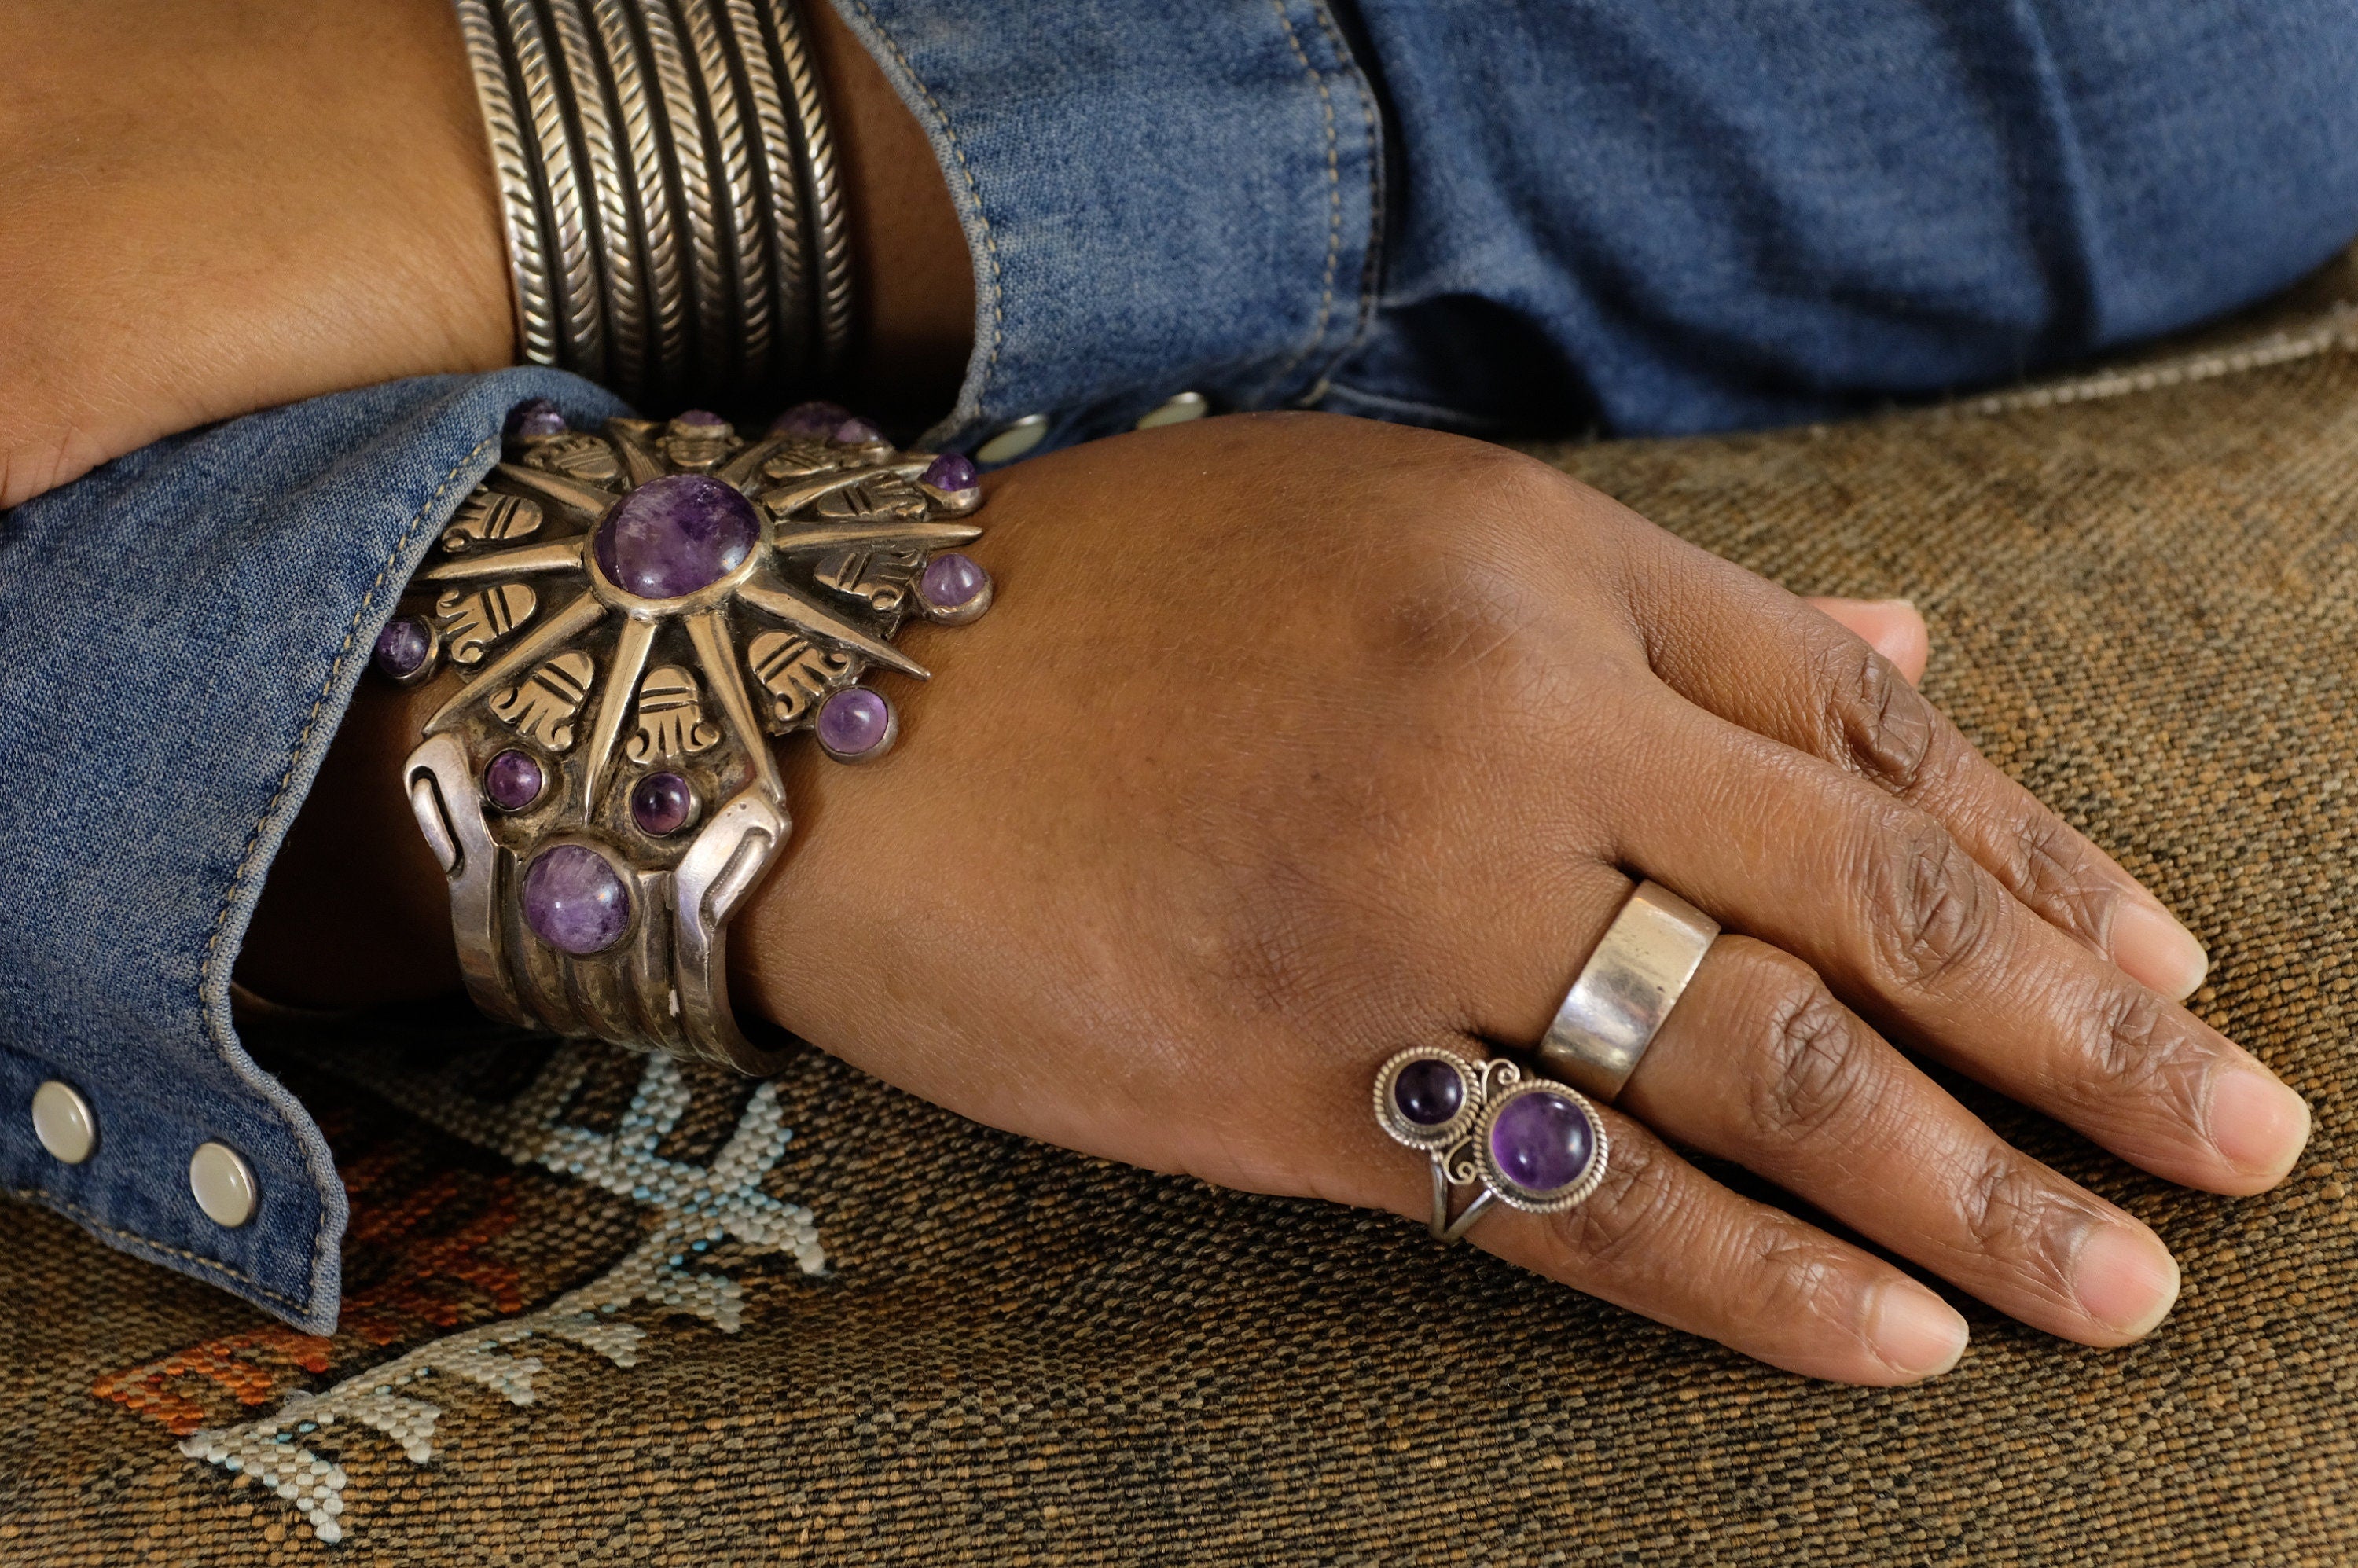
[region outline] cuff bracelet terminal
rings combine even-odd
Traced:
[[[871,668],[927,677],[892,641],[910,616],[957,626],[990,608],[992,580],[959,546],[979,536],[978,474],[964,456],[899,452],[870,424],[829,405],[803,405],[751,441],[712,413],[687,412],[665,423],[616,418],[599,435],[570,429],[554,406],[535,401],[512,415],[504,459],[460,507],[374,648],[376,671],[410,685],[453,665],[464,679],[430,717],[401,777],[420,828],[449,881],[456,942],[469,992],[488,1013],[524,1027],[602,1039],[763,1073],[776,1063],[740,1032],[726,995],[726,925],[782,851],[792,823],[770,737],[808,729],[835,761],[858,763],[883,754],[898,732],[892,701],[861,681]]]
[[[496,173],[523,359],[579,373],[644,407],[777,402],[838,368],[851,329],[851,283],[845,202],[818,81],[794,0],[456,0]]]

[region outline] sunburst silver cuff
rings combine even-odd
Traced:
[[[962,625],[990,607],[992,579],[960,546],[978,537],[979,480],[965,457],[899,452],[871,426],[827,405],[804,405],[752,441],[712,414],[688,412],[666,423],[612,419],[600,435],[569,429],[553,406],[535,401],[512,415],[505,458],[460,509],[373,652],[378,673],[408,685],[453,666],[461,682],[431,717],[401,776],[420,827],[449,880],[454,929],[468,989],[487,1012],[526,1027],[654,1048],[762,1074],[776,1064],[738,1028],[726,992],[726,926],[784,849],[792,824],[770,738],[806,729],[837,762],[865,762],[890,749],[899,724],[887,695],[861,683],[871,668],[927,678],[892,640],[910,617]]]

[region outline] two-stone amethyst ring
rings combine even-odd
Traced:
[[[1499,1056],[1477,1062],[1437,1047],[1417,1047],[1396,1054],[1379,1070],[1375,1087],[1375,1113],[1379,1125],[1395,1141],[1429,1156],[1433,1178],[1432,1235],[1446,1243],[1457,1240],[1495,1201],[1526,1212],[1552,1213],[1574,1206],[1593,1193],[1605,1175],[1609,1152],[1606,1129],[1589,1099],[1551,1080],[1525,1076],[1516,1063]],[[1449,1213],[1455,1189],[1477,1184],[1481,1191],[1454,1219]]]
[[[428,719],[402,774],[417,822],[450,881],[454,929],[469,991],[488,1012],[520,1025],[768,1071],[773,1056],[749,1044],[729,1011],[724,927],[783,849],[792,821],[770,738],[808,729],[828,758],[860,763],[884,754],[899,733],[893,703],[865,681],[872,669],[923,681],[928,673],[892,644],[906,621],[965,625],[990,606],[992,579],[961,547],[979,536],[980,481],[963,455],[900,452],[876,427],[830,404],[804,404],[756,436],[703,411],[575,430],[554,406],[535,399],[510,415],[502,460],[453,517],[375,645],[373,665],[390,680],[415,685],[449,665],[464,680]]]

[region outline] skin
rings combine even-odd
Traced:
[[[897,1085],[992,1125],[1222,1184],[1424,1215],[1426,1168],[1374,1127],[1366,1086],[1396,1050],[1528,1048],[1638,875],[1676,887],[1727,928],[1606,1120],[1612,1173],[1593,1198],[1558,1217],[1493,1212],[1468,1238],[1530,1269],[1799,1373],[1871,1385],[1910,1381],[1954,1365],[1965,1325],[1909,1272],[1706,1178],[1671,1143],[1739,1162],[1950,1286],[2066,1339],[2116,1346],[2151,1330],[2176,1297],[2176,1264],[2134,1217],[2005,1145],[1913,1065],[1933,1059],[2056,1117],[2136,1165],[2190,1186],[2246,1195],[2281,1180],[2308,1134],[2307,1108],[2263,1066],[2177,1005],[2202,979],[2201,947],[2115,864],[1986,763],[1917,691],[1926,632],[1906,604],[1799,600],[1529,459],[1456,438],[1314,415],[1209,419],[1047,456],[991,477],[980,557],[1001,582],[999,605],[973,628],[905,639],[936,679],[902,702],[899,748],[860,770],[784,748],[795,839],[731,933],[738,1002]],[[0,175],[18,204],[0,259],[0,496],[15,500],[188,423],[389,376],[503,363],[511,330],[487,166],[456,34],[439,0],[362,8],[211,1],[180,7],[28,4],[1,16]],[[370,687],[356,704],[265,890],[238,975],[265,996],[328,1005],[435,992],[455,982],[441,885],[393,780],[435,693]],[[819,26],[870,270],[862,383],[937,409],[963,360],[971,293],[955,219],[917,128],[839,27]]]

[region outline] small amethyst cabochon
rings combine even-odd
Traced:
[[[893,730],[891,708],[882,697],[863,687],[850,687],[833,693],[821,706],[815,728],[824,748],[840,760],[859,761],[879,753]]]

